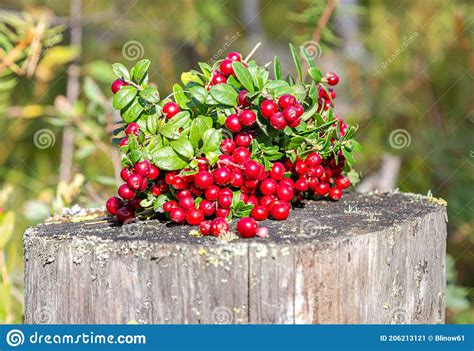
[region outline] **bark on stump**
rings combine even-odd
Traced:
[[[439,200],[410,194],[391,193],[366,195],[351,194],[339,202],[308,202],[304,208],[294,210],[286,222],[265,221],[270,233],[270,238],[225,241],[210,237],[190,236],[191,227],[170,225],[155,220],[119,227],[110,220],[84,217],[51,221],[29,229],[25,234],[25,317],[27,323],[229,323],[443,323],[445,306],[446,209]]]

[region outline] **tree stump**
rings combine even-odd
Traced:
[[[269,227],[270,238],[224,240],[196,235],[192,227],[172,225],[155,220],[120,227],[107,217],[88,216],[56,219],[26,230],[25,239],[25,318],[27,323],[317,323],[443,323],[445,307],[446,210],[441,200],[412,194],[386,193],[369,195],[349,194],[338,202],[321,201],[308,203],[302,208],[295,209],[286,221],[267,221],[260,224]]]

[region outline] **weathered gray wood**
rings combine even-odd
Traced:
[[[339,202],[320,201],[295,210],[286,222],[266,221],[271,237],[264,239],[222,241],[207,237],[190,236],[190,227],[168,225],[155,220],[119,227],[107,220],[84,218],[80,222],[60,219],[29,229],[25,234],[25,318],[27,323],[126,323],[135,321],[139,323],[443,323],[445,304],[445,271],[446,209],[434,199],[408,194],[350,195]]]

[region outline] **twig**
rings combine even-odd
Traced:
[[[60,181],[70,182],[72,170],[72,163],[74,148],[74,136],[73,129],[66,127],[63,133],[63,140],[61,154]],[[71,16],[73,20],[71,24],[71,45],[81,47],[82,33],[81,14],[82,0],[72,0],[70,7]],[[79,78],[80,68],[78,64],[78,58],[68,66],[67,97],[72,106],[75,104],[79,96]]]
[[[328,2],[322,13],[317,25],[313,33],[311,41],[319,44],[321,37],[323,29],[326,27],[329,20],[337,5],[337,0],[328,0]],[[307,73],[308,65],[305,61],[303,64],[302,80],[305,80]]]
[[[261,45],[263,43],[259,42],[255,45],[255,46],[250,52],[244,60],[242,61],[247,62],[248,62],[248,61],[256,51]]]

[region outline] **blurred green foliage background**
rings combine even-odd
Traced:
[[[59,2],[31,0],[2,0],[0,7],[0,206],[0,322],[22,323],[23,262],[22,235],[27,226],[40,222],[52,213],[77,203],[84,207],[102,206],[115,189],[119,157],[110,142],[114,122],[118,117],[111,108],[109,84],[114,79],[109,64],[120,61],[129,67],[144,57],[152,59],[151,80],[157,83],[162,96],[166,96],[183,71],[193,68],[198,60],[209,62],[223,58],[228,51],[248,52],[259,40],[263,42],[255,57],[261,63],[270,62],[276,54],[289,70],[293,68],[287,44],[291,42],[312,48],[323,70],[338,72],[342,82],[337,90],[336,110],[350,123],[359,125],[358,139],[364,147],[356,168],[366,174],[376,175],[386,154],[402,163],[396,185],[403,191],[431,193],[448,201],[449,224],[447,275],[447,323],[474,323],[474,272],[473,169],[474,151],[472,127],[474,122],[473,77],[474,58],[472,25],[474,12],[470,1],[414,0],[396,2],[385,0],[345,1],[289,0],[225,0],[138,1],[76,0]],[[397,140],[396,131],[403,131]]]

